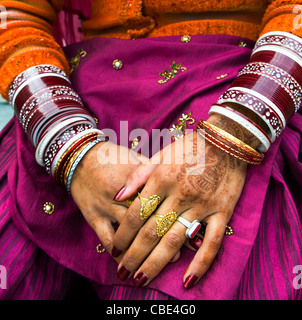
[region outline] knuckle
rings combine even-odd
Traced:
[[[139,264],[139,261],[135,256],[130,254],[126,254],[123,259],[123,265],[127,266],[127,269],[133,269],[131,268],[135,269]]]
[[[168,247],[171,248],[176,249],[181,247],[184,241],[183,237],[176,233],[177,232],[169,231],[165,236],[165,241]]]
[[[132,181],[136,181],[140,179],[141,176],[140,167],[139,167],[135,169],[129,174],[128,181],[129,182],[131,183]]]
[[[142,240],[146,243],[153,243],[157,241],[158,240],[158,236],[156,232],[156,228],[145,227],[141,229],[141,234]]]
[[[139,216],[140,215],[136,212],[131,210],[132,211],[128,211],[126,215],[127,223],[127,224],[133,228],[139,228],[141,223]]]
[[[112,240],[108,238],[103,238],[101,242],[104,248],[109,252],[111,252],[112,246],[113,248]]]

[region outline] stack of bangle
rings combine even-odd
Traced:
[[[14,109],[15,113],[33,145],[36,147],[36,160],[40,165],[45,167],[46,171],[53,176],[54,180],[62,185],[66,186],[69,192],[71,181],[74,172],[78,164],[85,154],[96,144],[107,140],[103,132],[97,129],[95,121],[83,105],[81,99],[74,91],[69,80],[64,72],[60,69],[54,66],[48,65],[39,65],[28,69],[16,77],[10,87],[9,94],[9,100]]]
[[[264,122],[268,129],[267,135],[272,144],[280,135],[291,118],[300,107],[302,102],[302,39],[292,34],[284,32],[270,32],[261,36],[257,42],[249,62],[241,71],[230,88],[218,99],[218,104],[226,104],[230,103],[234,106],[239,105],[255,113]],[[262,150],[266,151],[268,146],[263,144],[264,140],[262,141]]]
[[[215,114],[213,113],[219,114],[231,119],[243,127],[254,135],[260,142],[260,144],[257,149],[261,152],[266,152],[269,148],[271,144],[269,137],[263,129],[250,119],[241,113],[234,109],[228,106],[220,104],[215,104],[210,107],[209,115]]]
[[[200,121],[196,128],[198,133],[203,137],[209,142],[214,145],[221,150],[230,155],[240,160],[254,165],[258,165],[263,161],[264,155],[258,152],[254,149],[242,141],[225,131],[221,129],[216,126],[205,121]]]

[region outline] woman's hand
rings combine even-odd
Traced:
[[[127,148],[116,145],[110,142],[104,142],[95,146],[87,153],[78,166],[72,179],[71,190],[72,197],[88,223],[96,233],[105,249],[111,254],[114,231],[113,224],[120,223],[127,210],[126,203],[118,203],[113,200],[114,196],[125,182],[130,173],[143,161],[144,157]]]
[[[142,188],[140,196],[148,199],[151,195],[158,195],[161,199],[160,205],[157,209],[156,215],[162,216],[173,211],[190,222],[196,220],[207,223],[206,230],[202,244],[196,253],[183,278],[184,286],[189,289],[204,275],[211,265],[220,248],[226,229],[242,190],[245,180],[247,165],[206,142],[195,132],[177,141],[161,151],[156,157],[160,164],[149,163],[141,165],[133,171],[126,182],[123,194],[119,196],[118,201],[123,201],[134,194]],[[141,206],[139,198],[136,198],[125,215],[114,237],[114,253],[124,253],[118,268],[118,274],[122,280],[133,274],[135,286],[142,287],[154,279],[180,249],[186,240],[185,233],[186,227],[176,220],[169,231],[161,238],[156,233],[157,224],[155,213],[146,220],[141,220],[139,214]],[[215,115],[208,120],[231,133],[238,138],[252,145],[258,143],[241,127],[226,119]],[[204,154],[204,161],[195,161],[202,159]],[[190,147],[184,152],[186,146]],[[205,148],[200,148],[203,144]]]

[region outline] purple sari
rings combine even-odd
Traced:
[[[10,122],[0,136],[0,250],[5,251],[0,262],[8,271],[8,290],[0,290],[0,298],[20,298],[35,299],[61,298],[75,273],[89,279],[101,299],[302,299],[301,289],[293,285],[297,276],[294,267],[302,265],[301,198],[302,171],[301,158],[301,139],[302,117],[300,113],[294,116],[281,138],[274,143],[260,166],[249,167],[245,186],[230,223],[234,231],[232,236],[224,238],[221,251],[208,272],[192,290],[184,290],[181,278],[195,253],[184,247],[180,260],[167,266],[159,276],[143,289],[134,288],[131,279],[121,283],[116,276],[117,264],[108,253],[98,254],[95,249],[99,241],[65,190],[56,184],[35,161],[34,150],[16,119]],[[68,58],[74,57],[79,49],[84,49],[87,53],[73,73],[71,79],[74,87],[93,116],[99,119],[99,129],[110,128],[120,134],[120,121],[129,121],[129,132],[137,128],[145,129],[151,138],[152,129],[170,128],[183,113],[191,112],[195,119],[206,119],[210,107],[231,84],[242,67],[248,62],[254,43],[246,39],[231,36],[215,35],[193,36],[190,43],[182,43],[179,36],[134,40],[95,38],[64,48]],[[175,61],[187,69],[163,85],[158,84],[159,74],[169,67]],[[54,202],[55,211],[51,216],[44,214],[43,207],[45,202]],[[44,284],[32,292],[30,283],[38,274]],[[120,59],[123,63],[122,70],[115,70],[112,66],[113,59]],[[247,43],[246,47],[239,46],[241,39]],[[38,259],[45,259],[43,269]],[[223,79],[216,78],[228,74]],[[130,139],[127,146],[131,147]]]

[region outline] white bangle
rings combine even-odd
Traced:
[[[65,127],[69,125],[78,121],[83,120],[83,118],[81,117],[73,117],[63,121],[48,132],[41,140],[36,148],[35,156],[36,160],[39,165],[44,166],[43,159],[45,150],[48,144],[59,131]]]
[[[66,142],[62,148],[58,152],[53,160],[52,165],[50,169],[50,172],[53,177],[54,173],[57,163],[61,157],[72,145],[74,143],[82,137],[90,133],[97,133],[100,135],[104,135],[104,131],[103,133],[101,130],[94,128],[90,129],[87,129],[76,135]]]
[[[217,113],[227,117],[231,119],[242,126],[254,135],[260,142],[261,143],[257,149],[262,152],[266,152],[269,148],[271,144],[266,134],[259,129],[251,122],[245,119],[237,113],[234,112],[230,110],[226,107],[223,107],[219,105],[212,105],[211,109],[210,107],[209,115],[214,114],[212,113]]]

